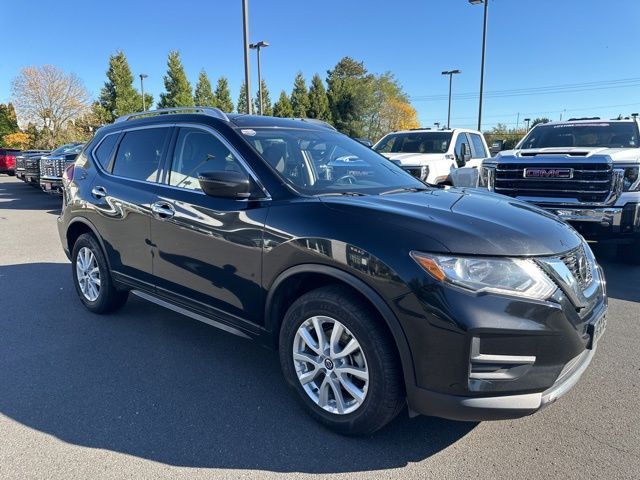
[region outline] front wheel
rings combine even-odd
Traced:
[[[306,293],[295,301],[286,313],[280,333],[280,361],[283,372],[289,384],[296,392],[309,413],[322,424],[339,433],[350,435],[369,434],[381,428],[394,418],[404,406],[405,400],[400,362],[390,335],[377,314],[367,303],[343,287],[329,286]]]
[[[72,254],[72,269],[75,288],[81,300],[87,309],[95,313],[107,313],[123,306],[128,297],[128,291],[122,291],[116,290],[113,284],[106,260],[101,248],[94,236],[90,234],[84,234],[79,236],[73,247]]]

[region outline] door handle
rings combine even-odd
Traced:
[[[151,210],[153,214],[156,218],[163,219],[168,219],[174,216],[175,212],[174,207],[170,203],[166,202],[156,202],[151,205]]]
[[[106,189],[104,187],[100,186],[96,186],[92,188],[91,193],[94,198],[99,199],[106,197],[107,193]]]

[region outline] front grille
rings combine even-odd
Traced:
[[[563,263],[565,264],[576,280],[579,286],[582,290],[586,289],[591,283],[593,279],[593,274],[591,264],[587,256],[583,245],[582,245],[560,257]]]
[[[63,174],[65,166],[65,159],[42,159],[40,167],[40,175],[43,177],[54,177],[61,178]]]
[[[15,170],[18,171],[24,171],[25,169],[25,160],[27,160],[23,157],[17,157],[16,160]]]
[[[31,159],[27,158],[26,160],[25,158],[25,171],[30,174],[38,175],[39,173],[39,161],[36,157],[36,159]]]
[[[579,202],[592,203],[604,203],[610,195],[613,182],[613,167],[607,163],[534,163],[525,165],[517,164],[498,164],[495,173],[495,192],[514,197],[529,197],[567,199],[574,199]],[[533,168],[550,169],[572,169],[573,177],[568,179],[556,178],[524,178],[524,170]]]

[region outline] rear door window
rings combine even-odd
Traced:
[[[118,134],[111,134],[106,136],[95,150],[94,153],[94,157],[105,170],[108,166],[115,146],[118,138]]]
[[[125,133],[118,147],[112,171],[114,175],[137,180],[152,182],[157,182],[160,162],[166,150],[168,142],[170,130],[169,126],[159,128],[149,128],[129,131]]]

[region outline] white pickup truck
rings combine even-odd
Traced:
[[[477,130],[457,129],[451,129],[433,130],[429,129],[418,129],[389,133],[381,139],[374,145],[373,149],[396,163],[406,171],[425,182],[432,184],[452,185],[451,174],[457,168],[474,166],[479,167],[483,159],[489,155],[489,149],[483,136]]]
[[[455,186],[479,186],[498,193],[533,203],[556,214],[570,223],[589,240],[617,243],[620,257],[629,262],[640,263],[640,125],[636,117],[619,120],[588,119],[538,124],[519,143],[514,150],[500,152],[496,157],[485,159],[480,168],[466,168],[456,172],[452,179]]]

